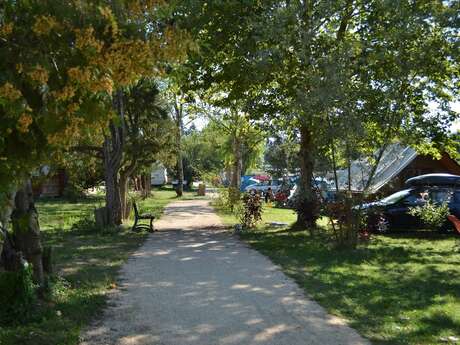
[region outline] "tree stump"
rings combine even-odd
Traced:
[[[198,196],[205,196],[206,192],[206,188],[205,184],[200,184],[198,188]]]

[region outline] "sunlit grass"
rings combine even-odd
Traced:
[[[275,222],[285,222],[289,224],[295,221],[295,214],[290,210],[264,207],[263,219],[257,228],[243,233],[242,238],[277,264],[303,288],[306,294],[316,300],[330,312],[348,320],[351,325],[375,344],[413,344],[426,345],[446,343],[442,340],[451,337],[460,337],[460,238],[453,235],[440,235],[427,231],[401,233],[383,236],[374,236],[370,243],[361,245],[357,250],[336,250],[326,236],[311,237],[306,231],[294,232],[289,230],[289,226],[279,227],[271,227],[266,223]],[[218,210],[225,223],[229,225],[237,223],[237,219],[226,211]],[[318,223],[319,228],[326,232],[328,218],[321,218]]]
[[[57,199],[41,200],[37,203],[44,245],[52,245],[54,250],[55,269],[59,277],[53,281],[52,295],[45,301],[38,305],[29,318],[9,327],[0,327],[0,345],[70,345],[79,343],[80,331],[95,317],[100,314],[106,304],[107,293],[116,286],[116,279],[119,269],[133,251],[142,244],[147,235],[145,232],[136,233],[129,230],[133,222],[129,220],[122,229],[106,231],[95,228],[92,222],[94,209],[104,205],[103,197],[95,196],[73,202]],[[138,202],[141,210],[160,216],[165,205],[176,199],[173,189],[154,190],[152,197]]]

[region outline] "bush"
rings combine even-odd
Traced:
[[[81,218],[74,223],[73,223],[71,227],[71,231],[79,233],[92,233],[97,232],[101,230],[101,228],[97,226],[95,220],[89,217],[83,217],[85,218]]]
[[[370,232],[367,228],[367,216],[358,208],[355,206],[361,204],[356,200],[354,200],[352,196],[347,194],[341,196],[337,203],[324,203],[322,206],[323,213],[328,217],[332,231],[332,240],[336,248],[351,249],[355,249],[360,242],[365,242],[370,240]]]
[[[234,189],[234,188],[229,187],[231,188],[226,188],[221,190],[215,202],[216,207],[233,213],[234,211],[238,209],[241,204],[240,193],[239,191]]]
[[[36,290],[37,286],[33,283],[32,270],[31,265],[27,265],[17,272],[0,272],[0,323],[8,324],[21,322],[21,319],[29,314],[31,307],[36,299]]]
[[[431,229],[436,230],[440,230],[446,223],[447,217],[450,213],[449,208],[447,202],[440,205],[430,201],[428,201],[422,206],[413,207],[409,209],[409,214],[413,216],[419,217],[425,225]]]
[[[243,211],[239,218],[244,229],[248,229],[252,228],[261,220],[262,214],[262,197],[258,194],[247,193],[242,197],[243,203]]]

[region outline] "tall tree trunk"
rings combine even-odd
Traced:
[[[176,189],[176,193],[178,197],[182,197],[183,193],[184,171],[183,166],[183,158],[181,140],[182,140],[183,124],[183,108],[182,104],[178,102],[177,97],[174,106],[175,107],[176,119],[175,117],[176,123],[176,138],[177,160],[178,180],[178,184]]]
[[[122,206],[121,201],[118,176],[121,164],[124,142],[124,118],[123,95],[119,89],[114,98],[114,104],[120,123],[116,125],[112,120],[109,126],[110,132],[110,136],[106,136],[103,146],[104,168],[106,191],[106,206],[108,214],[108,225],[114,226],[122,224]]]
[[[122,174],[120,174],[119,185],[120,190],[121,208],[122,219],[124,220],[129,218],[128,194],[129,184],[129,177],[125,176]]]
[[[183,159],[181,150],[181,146],[179,143],[178,148],[177,160],[178,178],[178,184],[176,188],[176,193],[178,197],[181,197],[183,194],[184,171],[183,168]]]
[[[39,286],[44,286],[44,273],[42,259],[42,248],[40,236],[40,229],[38,219],[38,214],[34,204],[32,188],[30,179],[17,191],[15,198],[15,208],[12,214],[12,218],[14,242],[17,249],[32,266],[34,279]]]
[[[235,133],[233,140],[233,154],[232,175],[231,182],[230,186],[236,190],[240,190],[241,181],[242,163],[242,147],[240,139],[238,138],[236,134]]]
[[[3,194],[1,201],[2,205],[0,208],[0,266],[2,265],[1,254],[2,256],[3,248],[8,248],[8,235],[7,231],[9,222],[11,218],[11,215],[14,209],[16,191],[12,191]]]
[[[145,198],[149,197],[151,192],[151,176],[148,174],[143,173],[141,176],[143,188],[142,193],[142,197]]]
[[[300,168],[300,178],[298,186],[298,192],[296,209],[297,213],[297,219],[295,228],[300,229],[298,230],[307,228],[311,232],[313,232],[316,222],[318,216],[317,211],[317,201],[316,195],[313,189],[313,184],[312,182],[314,165],[312,133],[306,125],[302,124],[300,128],[300,135],[301,135],[299,156]]]
[[[129,217],[128,195],[129,187],[129,180],[131,176],[135,170],[137,165],[135,161],[133,161],[127,166],[121,170],[120,174],[119,183],[120,191],[121,209],[122,219],[128,219]]]

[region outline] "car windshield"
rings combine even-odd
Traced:
[[[395,193],[385,198],[380,200],[381,203],[387,204],[391,204],[395,203],[399,201],[405,197],[409,195],[412,190],[413,189],[407,189]]]

